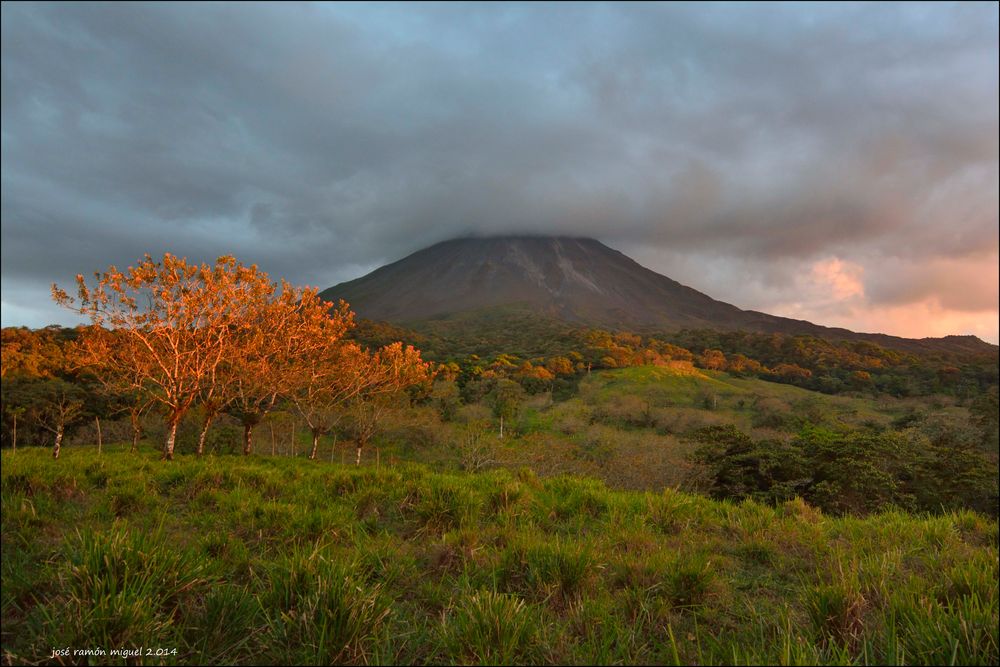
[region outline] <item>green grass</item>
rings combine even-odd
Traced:
[[[151,451],[135,454],[70,448],[54,463],[44,449],[26,448],[2,458],[2,652],[8,665],[51,661],[53,649],[162,648],[169,654],[131,660],[145,664],[258,663],[297,664],[445,663],[680,664],[994,664],[998,659],[997,523],[966,511],[931,517],[889,512],[865,518],[829,518],[797,500],[775,508],[752,503],[723,503],[671,490],[660,493],[610,490],[598,480],[501,470],[478,474],[441,473],[415,463],[358,467],[288,458],[220,456],[161,463]],[[69,656],[61,661],[121,664],[121,658]]]
[[[811,415],[846,424],[858,424],[868,419],[887,425],[891,411],[879,410],[872,399],[828,395],[794,386],[750,377],[735,377],[723,372],[700,369],[681,369],[653,366],[638,366],[596,373],[582,384],[581,393],[592,396],[595,403],[604,403],[622,396],[638,396],[656,406],[680,408],[691,407],[711,410],[735,418],[737,423],[767,400],[773,409],[784,410],[807,417]]]

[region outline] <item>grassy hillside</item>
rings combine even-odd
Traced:
[[[997,523],[969,511],[925,518],[890,512],[863,519],[826,517],[798,501],[771,508],[752,503],[730,504],[679,493],[611,491],[599,481],[502,470],[477,475],[438,473],[414,464],[355,467],[278,457],[213,457],[161,463],[151,451],[134,454],[69,448],[57,463],[38,448],[2,454],[2,647],[5,663],[22,664],[50,660],[54,648],[152,651],[141,663],[524,663],[885,663],[989,664],[998,661]],[[59,662],[83,662],[72,654]],[[91,662],[115,662],[105,655]]]
[[[595,372],[581,380],[577,394],[568,400],[553,402],[548,393],[526,398],[518,417],[510,422],[504,441],[484,437],[484,455],[497,465],[514,469],[526,465],[542,475],[569,474],[598,477],[614,488],[644,490],[670,486],[697,489],[698,474],[689,457],[696,444],[688,437],[705,426],[730,424],[758,437],[790,438],[806,423],[841,429],[884,428],[913,411],[932,412],[935,423],[967,424],[968,410],[947,403],[947,397],[930,399],[880,399],[833,396],[754,378],[738,378],[719,372],[680,367],[644,366]],[[441,471],[465,466],[462,449],[471,424],[479,423],[495,429],[495,421],[486,406],[473,404],[461,407],[453,421],[442,424],[432,406],[415,407],[397,416],[380,441],[383,458],[428,463]],[[322,457],[331,458],[328,443]],[[336,452],[334,461],[350,454]]]
[[[629,395],[638,396],[658,407],[671,408],[693,407],[709,410],[732,418],[738,422],[763,403],[770,402],[773,409],[788,412],[810,413],[818,419],[850,425],[857,425],[869,420],[879,423],[888,423],[890,413],[899,410],[898,402],[886,401],[880,406],[872,399],[827,395],[790,385],[771,382],[749,377],[735,377],[723,372],[691,368],[680,365],[675,367],[641,366],[603,372],[593,375],[588,388],[594,393],[586,397],[593,403],[612,401],[619,397]]]

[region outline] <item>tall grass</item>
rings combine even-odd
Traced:
[[[67,450],[58,463],[29,448],[2,459],[2,596],[2,649],[6,664],[31,664],[53,660],[52,648],[164,647],[177,653],[142,658],[145,664],[372,664],[376,663],[493,664],[540,663],[603,664],[995,664],[998,658],[997,523],[970,511],[926,518],[895,511],[860,519],[827,517],[798,500],[773,509],[752,502],[722,503],[672,490],[656,493],[612,491],[597,481],[570,477],[537,478],[530,471],[443,475],[414,464],[358,467],[291,459],[211,457],[160,463],[154,455]]]
[[[50,640],[53,646],[88,646],[115,647],[144,644],[151,637],[173,637],[178,629],[176,622],[181,608],[209,590],[214,580],[208,561],[195,552],[169,543],[161,530],[149,533],[114,524],[107,530],[79,529],[65,541],[60,560],[52,563],[57,583],[51,598],[34,608],[38,631]]]
[[[536,662],[539,657],[540,621],[538,614],[521,599],[514,595],[487,590],[474,592],[463,600],[452,614],[445,619],[442,628],[449,654],[463,664],[508,665]]]
[[[365,580],[365,569],[357,561],[345,562],[317,548],[312,550],[297,549],[271,562],[258,587],[269,592],[258,599],[266,625],[267,640],[274,661],[315,664],[367,663],[390,609],[382,594],[382,586],[378,584],[369,585]]]

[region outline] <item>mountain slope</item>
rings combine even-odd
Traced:
[[[410,324],[433,319],[448,319],[465,313],[514,306],[529,309],[537,315],[578,325],[640,331],[702,328],[819,335],[833,338],[864,339],[900,349],[944,349],[974,353],[990,352],[996,348],[970,336],[915,340],[876,334],[861,334],[739,308],[717,300],[644,267],[623,254],[589,238],[516,236],[508,237],[457,239],[438,243],[356,279],[329,288],[321,294],[326,300],[344,299],[364,318]]]

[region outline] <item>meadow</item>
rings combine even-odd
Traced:
[[[925,516],[889,510],[866,517],[829,517],[797,500],[773,506],[713,500],[671,489],[655,492],[612,490],[600,480],[558,475],[543,478],[526,469],[439,473],[422,464],[381,462],[357,466],[280,456],[182,455],[167,463],[149,446],[133,454],[118,447],[68,447],[56,463],[43,448],[28,448],[2,454],[2,648],[5,664],[63,663],[122,664],[111,649],[141,650],[128,664],[529,663],[596,664],[995,664],[998,658],[998,534],[996,521],[968,510]],[[69,650],[106,651],[96,656],[54,654]]]

